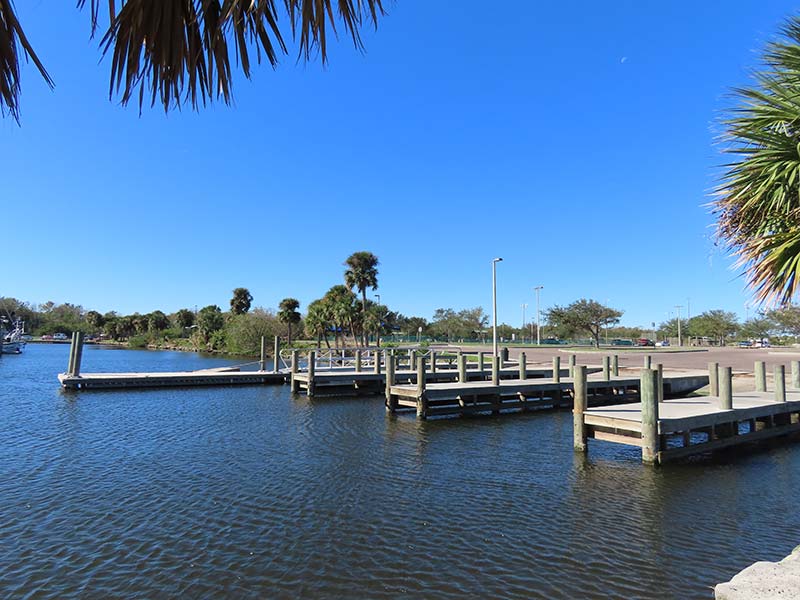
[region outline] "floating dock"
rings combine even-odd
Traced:
[[[641,401],[631,404],[609,405],[597,408],[590,408],[586,378],[578,382],[574,399],[574,446],[577,451],[587,452],[589,439],[640,447],[643,462],[658,464],[691,456],[800,432],[800,363],[792,362],[792,390],[786,390],[784,366],[775,367],[774,390],[767,392],[763,363],[756,363],[756,391],[733,394],[731,367],[720,368],[715,362],[709,365],[710,396],[668,401],[658,396],[658,372],[649,368],[642,370],[640,378]]]
[[[97,389],[120,389],[205,386],[283,384],[287,382],[289,377],[288,372],[246,371],[234,371],[227,369],[209,369],[200,371],[178,372],[119,373],[95,373],[79,375],[72,375],[64,373],[58,375],[58,380],[64,388],[76,390]]]

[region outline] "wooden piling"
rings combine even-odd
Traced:
[[[786,402],[785,368],[784,364],[774,365],[774,393],[775,401],[781,403]]]
[[[561,381],[560,376],[560,357],[555,355],[552,359],[552,373],[553,371],[552,378],[553,382],[558,383]]]
[[[658,402],[664,402],[664,395],[663,372],[663,364],[658,363],[656,369],[658,375],[657,384],[657,396]]]
[[[519,380],[527,380],[527,361],[525,352],[521,352],[519,356]]]
[[[615,354],[615,355],[612,356],[611,371],[611,372],[613,376],[618,376],[619,374],[619,356]]]
[[[260,358],[259,371],[266,371],[266,337],[261,335],[260,352]]]
[[[583,365],[579,366],[573,364],[574,392],[573,423],[574,427],[573,432],[574,451],[587,452],[587,440],[586,429],[584,421],[584,413],[587,408],[587,375],[586,371],[587,367]]]
[[[430,369],[432,373],[436,373],[436,353],[434,350],[430,350]]]
[[[756,391],[763,392],[767,392],[766,383],[766,366],[764,361],[756,361],[754,369],[755,373],[755,381]]]
[[[417,365],[417,417],[421,419],[426,419],[428,406],[426,394],[426,360],[424,356],[419,356],[416,361]]]
[[[355,371],[357,372],[361,372],[362,370],[362,353],[360,349],[355,350]]]
[[[385,354],[386,368],[386,382],[385,391],[386,403],[385,405],[387,410],[391,412],[395,412],[397,408],[397,398],[392,396],[391,389],[395,382],[395,362],[394,357],[388,350]]]
[[[458,381],[461,383],[465,383],[467,380],[467,372],[466,357],[463,353],[459,353],[457,358],[458,364]]]
[[[75,333],[75,352],[73,362],[72,376],[79,377],[81,368],[82,354],[84,342],[84,333],[80,331]]]
[[[479,352],[478,355],[478,368],[481,373],[484,371],[484,358],[485,352]]]
[[[299,363],[298,365],[299,360],[298,351],[294,348],[291,352],[290,375],[290,389],[293,394],[299,391],[299,384],[295,380],[296,374],[298,373]]]
[[[409,350],[409,370],[414,371],[417,367],[418,357],[418,353],[414,350]]]
[[[574,377],[574,368],[576,365],[576,356],[575,354],[571,354],[568,358],[568,362],[569,374],[570,377]]]
[[[501,357],[497,356],[492,356],[492,384],[495,386],[499,385],[499,371],[500,369]]]
[[[280,337],[275,335],[274,344],[274,352],[273,356],[274,362],[273,372],[278,374],[280,367]]]
[[[800,389],[800,361],[791,361],[791,384],[792,388],[796,389]]]
[[[659,441],[658,427],[659,417],[659,410],[657,394],[658,375],[657,371],[650,369],[642,369],[640,383],[641,407],[641,444],[642,462],[653,464],[658,463]]]
[[[71,340],[68,361],[68,367],[66,373],[69,375],[73,375],[74,362],[74,358],[76,349],[76,333],[78,332],[73,332],[71,336]]]
[[[379,375],[381,372],[381,350],[373,350],[373,373]]]
[[[506,364],[509,360],[509,351],[508,347],[505,347],[501,349],[501,353],[500,368],[504,368]]]
[[[309,352],[308,357],[307,373],[308,377],[307,388],[307,396],[312,397],[315,392],[315,382],[316,352],[312,350]]]
[[[644,356],[643,367],[646,369],[651,369],[652,363],[652,358],[650,354]]]
[[[715,362],[708,362],[709,382],[709,395],[714,397],[719,396],[719,363]]]
[[[732,367],[721,367],[719,374],[719,399],[720,409],[724,410],[728,410],[732,409],[733,405]]]
[[[610,363],[609,356],[603,356],[602,361],[602,370],[603,378],[606,382],[610,380]]]

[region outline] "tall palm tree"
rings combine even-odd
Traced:
[[[348,257],[344,264],[347,268],[344,274],[345,283],[350,289],[357,288],[362,295],[362,322],[366,319],[367,310],[366,289],[370,288],[374,290],[378,289],[378,282],[377,280],[379,259],[373,254],[366,251],[360,251],[354,253]],[[366,336],[364,333],[363,340],[364,347],[367,345]]]
[[[287,325],[288,329],[288,344],[292,344],[292,324],[300,323],[301,316],[297,309],[299,308],[300,303],[297,299],[291,298],[285,298],[280,302],[279,307],[278,317],[281,322]]]
[[[230,103],[232,99],[232,62],[249,78],[253,59],[260,64],[262,54],[272,67],[276,66],[280,57],[289,53],[287,39],[297,40],[299,57],[305,60],[318,53],[323,63],[327,62],[328,37],[337,34],[337,23],[352,40],[357,49],[363,50],[361,31],[365,23],[377,26],[378,18],[385,14],[381,0],[158,0],[89,0],[93,33],[99,29],[103,33],[100,44],[103,55],[111,55],[110,94],[120,93],[122,105],[137,99],[140,110],[148,99],[152,107],[158,101],[166,111],[188,102],[195,108],[215,99]],[[0,112],[8,111],[19,121],[20,55],[29,56],[48,84],[52,86],[52,81],[25,35],[13,9],[13,0],[0,0]],[[78,0],[78,7],[84,7],[88,0]],[[108,28],[99,24],[107,19]]]
[[[797,293],[800,282],[800,18],[794,17],[783,26],[781,38],[767,45],[764,55],[764,67],[753,75],[754,85],[734,90],[740,105],[732,109],[724,122],[728,144],[724,150],[734,158],[726,167],[711,208],[717,219],[717,235],[735,256],[758,300],[773,303],[788,304]]]

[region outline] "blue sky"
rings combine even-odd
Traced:
[[[215,104],[199,112],[125,108],[108,99],[108,61],[99,59],[98,40],[89,40],[89,19],[69,2],[17,1],[20,19],[57,85],[51,93],[30,65],[24,67],[21,128],[8,118],[0,120],[0,145],[6,269],[0,293],[35,302],[68,301],[101,311],[142,312],[216,304],[227,307],[233,287],[249,287],[257,305],[274,308],[284,296],[298,297],[303,307],[342,280],[342,261],[355,250],[369,250],[379,256],[381,301],[404,314],[430,317],[437,307],[491,307],[491,258],[504,257],[498,268],[498,320],[519,325],[523,302],[534,310],[533,286],[542,285],[541,308],[587,296],[624,310],[623,324],[642,325],[665,320],[676,305],[691,305],[692,314],[719,307],[744,315],[749,295],[724,252],[713,246],[713,220],[705,207],[722,159],[715,141],[721,110],[730,104],[729,88],[746,82],[761,49],[798,5],[791,2],[721,1],[538,3],[514,0],[489,13],[492,3],[465,0],[459,4],[396,0],[376,32],[366,32],[364,55],[343,37],[332,49],[329,65],[297,63],[292,54],[275,70],[257,66],[251,81],[237,78],[234,107]]]

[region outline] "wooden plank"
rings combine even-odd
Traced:
[[[800,432],[800,423],[793,423],[793,424],[762,429],[758,431],[750,433],[745,433],[711,441],[691,445],[687,447],[680,447],[663,450],[659,453],[661,462],[678,459],[695,454],[709,452],[737,445],[749,443],[791,434],[796,432]]]
[[[600,416],[589,413],[584,413],[584,422],[588,425],[598,426],[640,433],[642,429],[641,422],[637,421],[631,421],[609,417]]]
[[[634,437],[596,430],[590,427],[587,433],[589,437],[597,440],[639,447],[643,446],[641,438]]]

